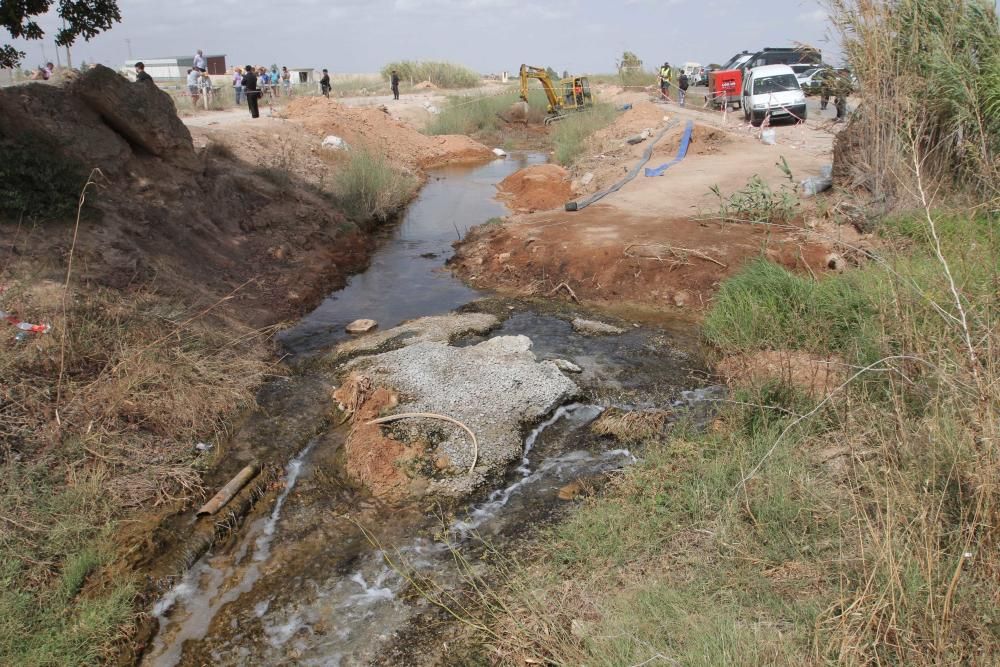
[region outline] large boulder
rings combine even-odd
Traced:
[[[132,156],[131,148],[125,140],[103,122],[96,112],[58,86],[40,83],[0,88],[0,135],[16,141],[28,140],[31,134],[61,150],[69,157],[79,160],[85,168],[99,167],[106,173],[116,173]]]
[[[129,143],[149,153],[182,165],[194,163],[194,149],[190,132],[178,116],[172,98],[154,84],[147,82],[131,82],[109,68],[99,65],[83,73],[71,86],[72,94],[80,98],[112,128],[125,138]]]

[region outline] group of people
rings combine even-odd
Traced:
[[[280,71],[273,65],[270,70],[264,67],[247,66],[243,68],[235,67],[232,74],[232,82],[236,104],[241,104],[246,96],[246,87],[244,81],[247,74],[252,72],[256,79],[258,95],[262,97],[274,98],[282,95],[291,96],[292,90],[291,74],[287,68],[283,66]]]
[[[662,99],[668,102],[670,101],[670,88],[673,84],[673,70],[667,61],[660,68],[658,74],[659,85]],[[681,107],[685,106],[686,100],[686,94],[690,84],[690,79],[688,75],[682,71],[679,76],[677,82],[678,96],[678,102]]]

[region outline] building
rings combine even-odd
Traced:
[[[291,76],[290,79],[293,85],[314,83],[316,81],[315,74],[315,70],[311,68],[292,68],[288,68]]]
[[[133,59],[127,60],[124,65],[123,70],[130,73],[134,71],[134,67],[137,62],[143,62],[147,73],[155,80],[184,79],[188,71],[193,65],[194,54],[189,56]],[[226,55],[206,55],[206,67],[210,75],[227,75]]]

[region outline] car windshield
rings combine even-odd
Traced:
[[[783,74],[754,80],[753,95],[777,93],[796,90],[800,90],[796,77],[792,74]]]
[[[819,68],[811,68],[797,75],[801,78],[807,78],[811,76],[818,71]]]

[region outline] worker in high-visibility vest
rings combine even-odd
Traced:
[[[667,61],[665,62],[659,71],[659,78],[661,94],[661,97],[668,101],[670,100],[669,90],[672,80],[672,69]]]

